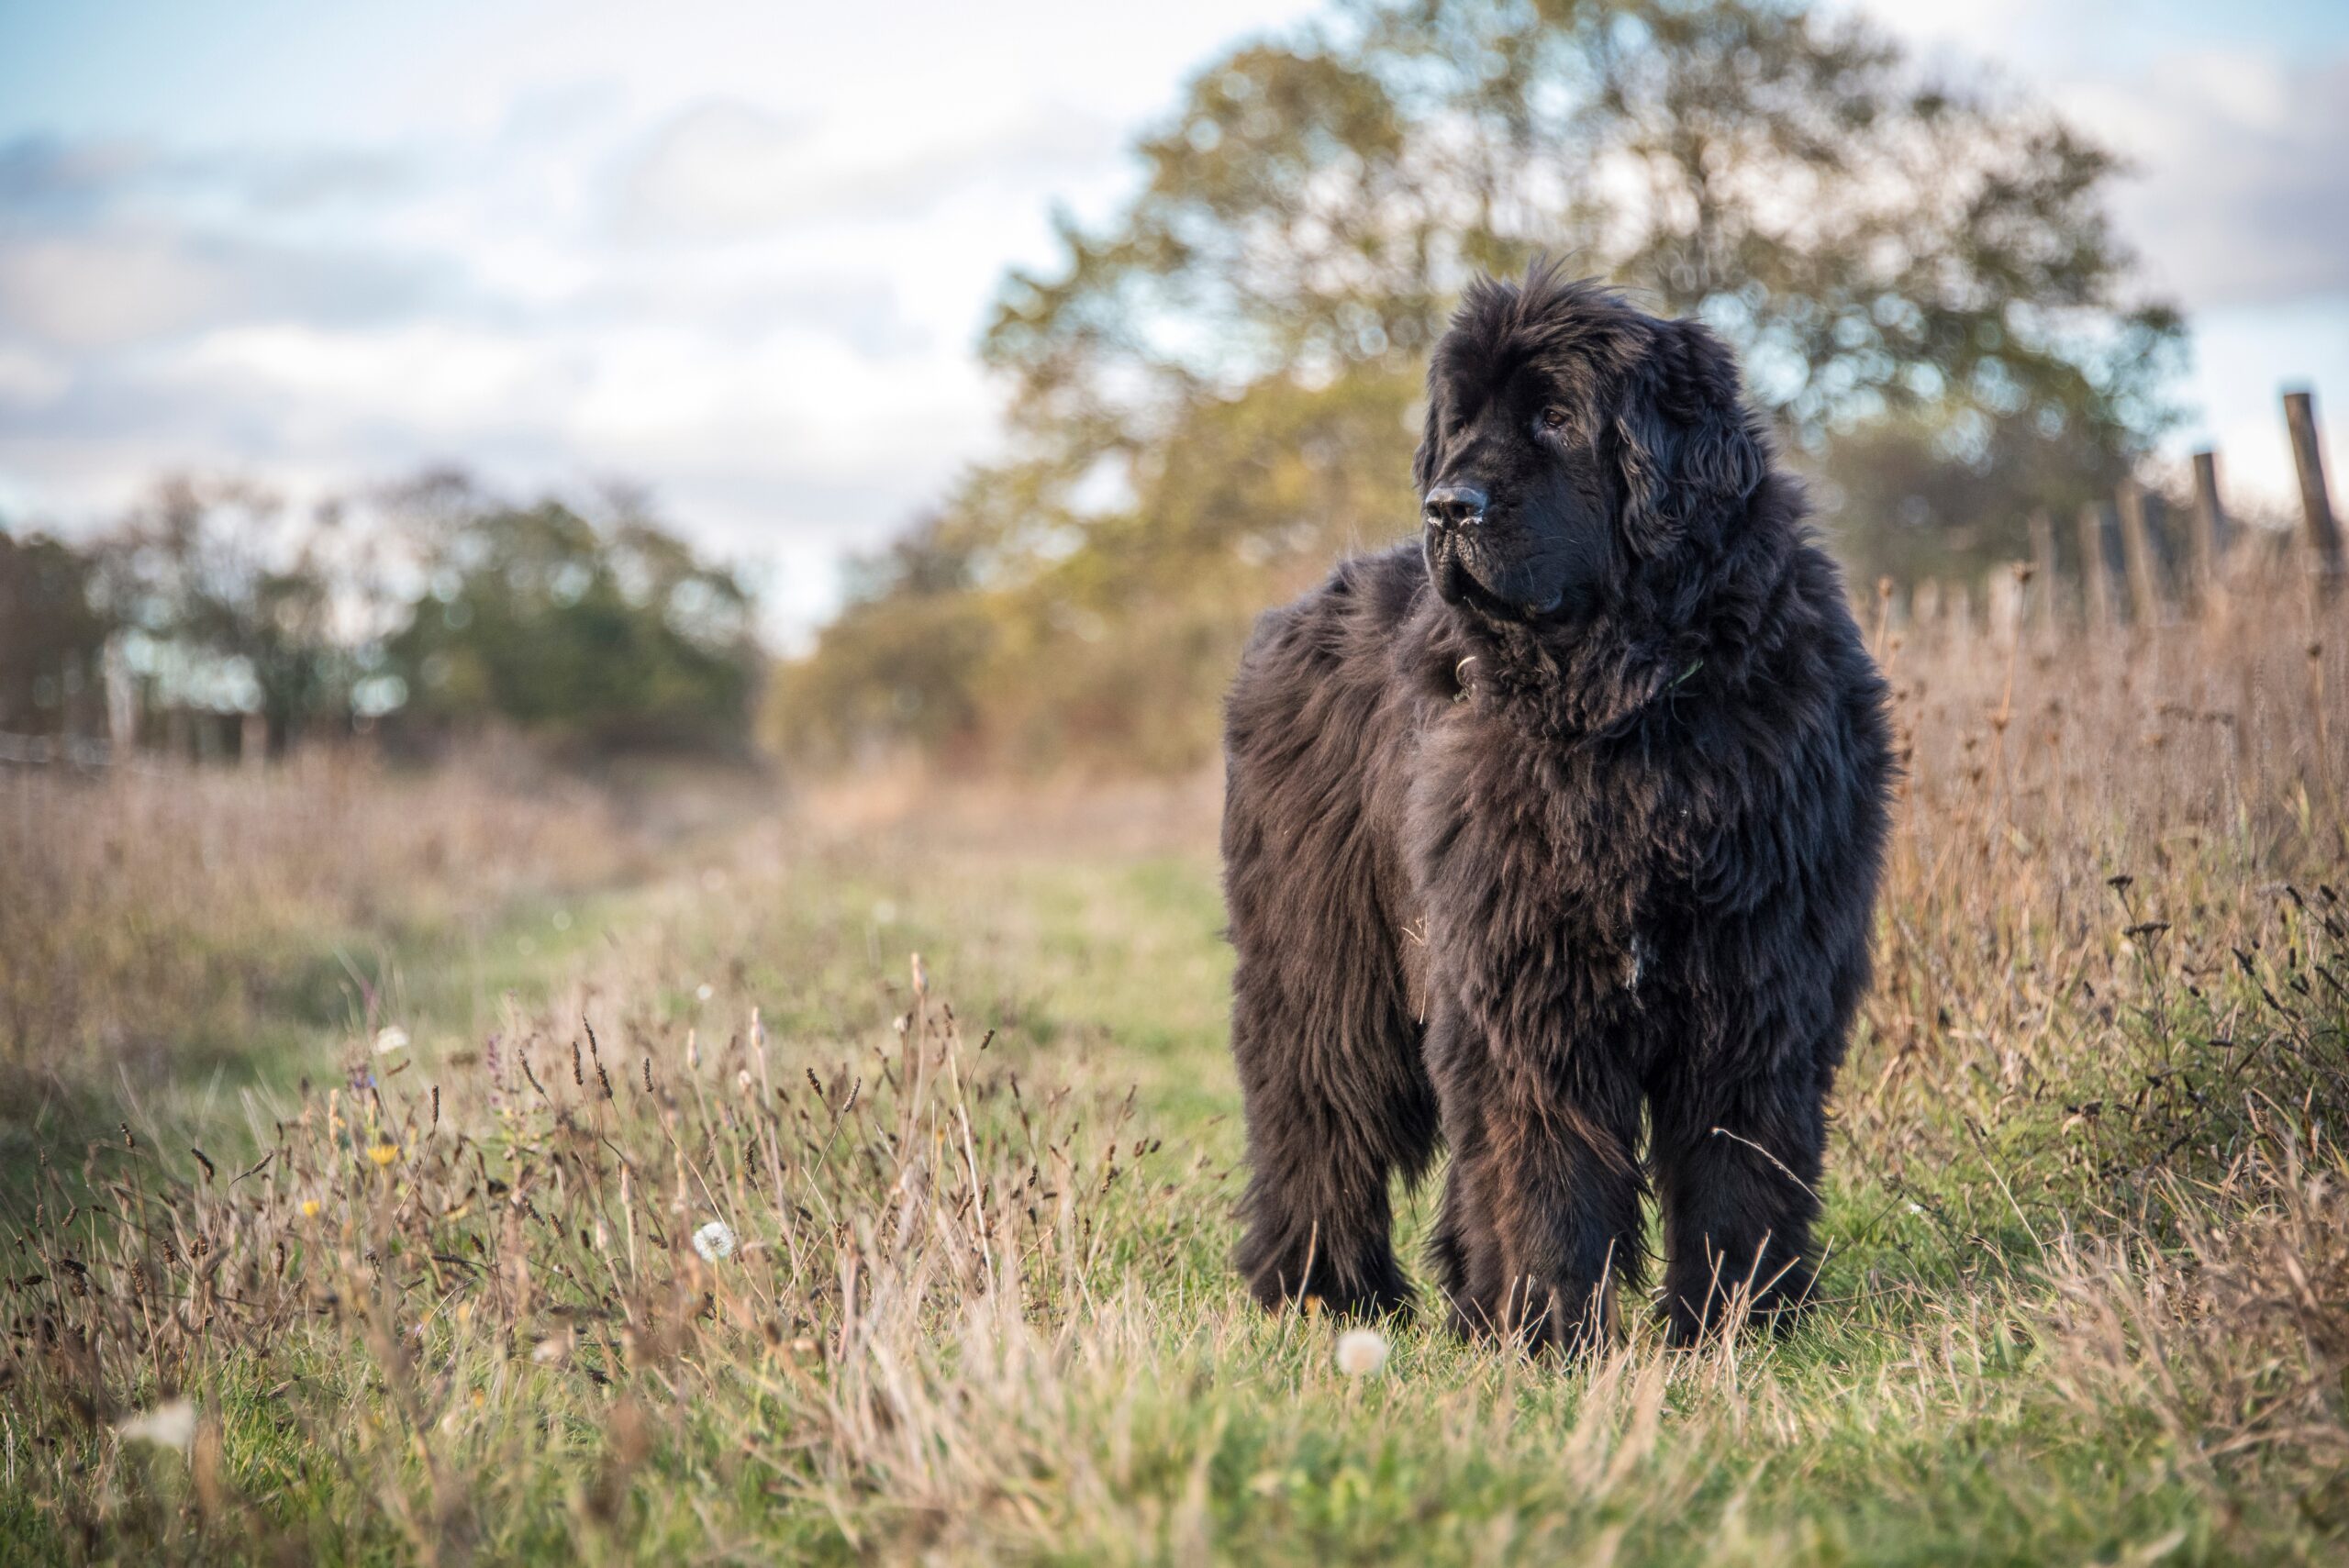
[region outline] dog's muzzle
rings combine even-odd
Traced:
[[[1447,530],[1475,528],[1482,526],[1489,499],[1484,490],[1466,484],[1442,484],[1429,490],[1423,503],[1423,519],[1430,528]]]
[[[1464,558],[1468,546],[1467,536],[1482,528],[1488,503],[1486,493],[1472,485],[1443,484],[1431,488],[1424,497],[1425,558],[1432,584],[1446,603],[1458,604],[1469,595],[1474,579]]]

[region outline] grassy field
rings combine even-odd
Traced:
[[[8,1337],[0,1362],[0,1555],[12,1561],[2150,1562],[2342,1561],[2349,1543],[2349,929],[2343,640],[2283,592],[2276,606],[2141,646],[1908,647],[1884,637],[1911,756],[1871,1000],[1838,1096],[1820,1304],[1791,1336],[1671,1353],[1643,1323],[1610,1355],[1562,1366],[1394,1322],[1377,1370],[1341,1371],[1332,1323],[1251,1308],[1227,1269],[1240,1145],[1210,800],[1193,791],[881,812],[872,799],[680,824],[543,786],[346,773],[0,784],[0,1048],[6,1054],[0,1212]],[[1403,1206],[1414,1257],[1431,1203]]]

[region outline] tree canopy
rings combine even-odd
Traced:
[[[1006,276],[981,345],[1008,383],[1019,452],[973,475],[937,514],[867,568],[853,603],[783,690],[782,728],[837,751],[849,732],[1053,759],[1089,753],[1196,760],[1212,748],[1212,694],[1253,606],[1300,585],[1341,548],[1398,536],[1413,525],[1406,475],[1420,365],[1463,284],[1478,272],[1515,272],[1539,253],[1621,285],[1658,313],[1701,317],[1740,350],[1752,396],[1815,485],[1837,544],[1863,572],[1980,563],[2019,549],[2027,510],[2103,495],[2171,417],[2164,397],[2183,341],[2176,311],[2142,293],[2103,206],[2115,161],[2046,107],[1984,76],[1928,69],[1861,18],[1753,0],[1345,0],[1293,36],[1247,43],[1195,73],[1176,111],[1140,140],[1138,193],[1097,228],[1061,219],[1058,261]],[[914,622],[953,632],[924,644]]]

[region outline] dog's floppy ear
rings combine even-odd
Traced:
[[[1651,558],[1665,553],[1699,523],[1741,507],[1766,475],[1766,453],[1743,406],[1737,366],[1729,350],[1709,329],[1693,321],[1657,321],[1646,353],[1629,373],[1614,425],[1626,497],[1623,521],[1628,540],[1640,556]]]

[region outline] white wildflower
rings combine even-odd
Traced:
[[[732,1255],[737,1244],[736,1233],[724,1221],[713,1219],[697,1229],[691,1238],[692,1245],[698,1255],[706,1261],[713,1262]]]
[[[403,1028],[394,1025],[381,1029],[375,1037],[373,1047],[374,1054],[384,1055],[406,1049],[410,1043],[410,1036]]]
[[[190,1401],[183,1398],[170,1400],[119,1423],[115,1430],[124,1441],[144,1441],[186,1452],[192,1445],[196,1425],[196,1410]]]
[[[1349,1376],[1359,1377],[1375,1373],[1382,1370],[1388,1357],[1389,1348],[1387,1341],[1375,1330],[1357,1327],[1345,1332],[1337,1340],[1335,1353],[1336,1363],[1340,1371]]]

